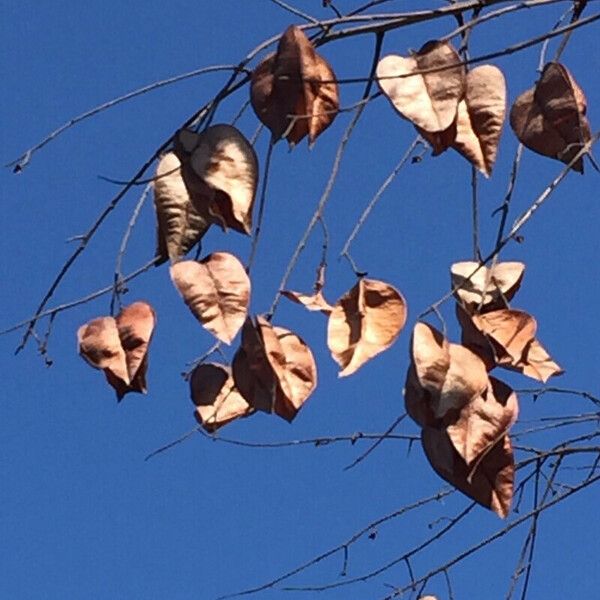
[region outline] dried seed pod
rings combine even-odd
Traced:
[[[591,138],[590,128],[586,116],[587,107],[585,95],[568,70],[562,64],[551,62],[546,65],[539,80],[534,88],[528,90],[519,96],[511,108],[510,117],[511,126],[519,140],[527,147],[535,152],[561,161],[566,164],[570,163]],[[583,158],[579,158],[572,167],[575,171],[583,173]]]
[[[338,376],[346,376],[352,374],[368,361],[391,346],[404,326],[407,318],[407,306],[402,294],[391,285],[382,281],[361,278],[358,283],[338,300],[330,314],[327,334],[328,346],[334,359],[342,369]]]
[[[199,261],[181,261],[171,266],[171,279],[194,315],[206,329],[226,344],[231,344],[246,319],[250,295],[250,280],[242,264],[234,255],[224,252],[216,252]]]
[[[192,198],[197,192],[194,191],[194,184],[177,154],[173,152],[169,152],[161,157],[158,163],[154,184],[154,200],[157,218],[157,246],[156,255],[160,258],[157,264],[161,264],[167,260],[175,261],[181,258],[198,243],[210,226],[210,218],[208,214],[200,212],[195,208]]]
[[[376,73],[379,85],[394,107],[403,117],[411,121],[418,129],[431,134],[441,133],[451,128],[456,119],[459,102],[463,99],[466,89],[466,71],[457,52],[450,43],[435,40],[426,43],[419,51],[408,57],[393,55],[386,56],[378,64]],[[453,136],[449,134],[448,139],[450,144]],[[432,72],[419,73],[428,70]]]
[[[335,74],[327,61],[318,54],[302,30],[294,26],[290,26],[281,37],[276,53],[265,58],[256,68],[252,74],[251,89],[251,102],[257,116],[270,130],[275,140],[285,137],[291,145],[297,144],[307,135],[312,146],[318,137],[333,121],[339,108],[339,97]]]
[[[317,383],[316,363],[310,349],[300,337],[285,328],[272,326],[265,318],[258,316],[255,321],[248,318],[242,330],[242,343],[233,360],[233,375],[236,386],[253,409],[268,412],[273,412],[290,422],[294,419],[297,413],[315,388]]]

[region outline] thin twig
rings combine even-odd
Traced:
[[[600,407],[600,398],[591,394],[590,392],[568,388],[564,388],[552,386],[539,388],[523,388],[515,390],[518,394],[533,394],[534,400],[546,394],[551,393],[579,396],[590,401]]]
[[[321,562],[331,556],[351,546],[364,536],[383,524],[409,513],[433,502],[438,502],[454,492],[454,490],[442,490],[436,494],[419,500],[411,504],[409,504],[370,523],[358,531],[345,542],[329,550],[276,578],[264,584],[235,593],[224,595],[216,600],[222,600],[254,594],[269,589],[273,588],[280,583]]]
[[[81,238],[79,244],[63,265],[40,302],[32,319],[29,323],[20,343],[15,352],[17,354],[24,349],[31,334],[44,309],[66,275],[79,256],[83,253],[89,242],[105,220],[116,207],[132,186],[136,177],[141,177],[154,160],[154,156],[146,162],[138,172],[130,184],[124,187],[109,203],[103,210],[88,230]]]
[[[124,280],[122,270],[122,263],[130,237],[136,224],[144,204],[153,186],[150,182],[143,191],[135,207],[122,239],[116,260],[114,276],[114,287],[110,305],[110,314],[115,315],[115,304],[120,302],[120,298],[123,291]]]
[[[527,552],[529,547],[532,542],[532,537],[535,536],[537,521],[536,517],[534,517],[528,533],[524,540],[518,560],[512,575],[510,584],[506,599],[507,600],[511,600],[514,594],[519,579],[523,573]],[[536,464],[535,473],[533,508],[538,506],[539,485],[540,473],[542,466],[542,461],[538,459]]]
[[[282,290],[287,289],[287,283],[306,244],[314,228],[321,218],[324,210],[329,199],[340,168],[342,158],[353,131],[367,104],[365,103],[358,106],[340,141],[328,181],[311,219],[305,231],[296,247],[283,276],[270,309],[267,315],[268,320],[273,317],[282,294]],[[383,35],[376,35],[371,72],[364,91],[362,100],[369,98],[373,83],[376,69],[380,57],[383,39]]]
[[[287,3],[282,0],[269,0],[274,4],[282,8],[288,12],[297,16],[312,24],[319,25],[319,21],[317,19],[295,7]]]
[[[290,587],[282,588],[286,591],[320,592],[369,580],[379,575],[400,563],[405,562],[442,537],[464,519],[477,504],[472,502],[456,516],[450,519],[446,525],[426,540],[405,553],[384,565],[373,570],[361,576],[339,582],[315,586]],[[413,580],[409,586],[403,591],[414,589],[416,585],[423,583],[425,579],[423,578],[419,580]],[[453,565],[447,565],[448,568]],[[430,575],[427,579],[431,579]]]
[[[459,23],[459,27],[439,39],[442,41],[450,41],[452,38],[460,35],[463,41],[462,47],[464,46],[475,26],[480,25],[485,22],[505,15],[509,13],[526,9],[562,2],[564,0],[530,0],[498,9],[498,10],[487,13],[483,15],[478,14],[484,6],[481,4],[473,8],[473,17],[469,22]],[[463,13],[456,13],[454,17],[458,17]]]
[[[257,222],[252,239],[251,248],[245,272],[250,273],[255,257],[264,216],[264,211],[266,202],[266,198],[268,179],[270,171],[271,160],[273,151],[276,141],[272,135],[266,155],[263,179],[259,203]]]
[[[481,260],[479,224],[479,203],[478,172],[475,166],[471,166],[471,195],[472,231],[472,252],[473,260],[477,261]],[[462,13],[458,13],[455,17],[459,26],[456,31],[460,33],[461,41],[459,52],[463,60],[469,61],[470,57],[469,50],[469,43],[470,35],[475,25],[480,23],[484,20],[479,18],[483,5],[473,9],[473,17],[470,22],[470,26],[466,26],[464,20]],[[507,9],[500,9],[497,13],[505,13]],[[450,2],[455,4],[457,0],[450,0]],[[489,19],[494,13],[486,15]],[[484,297],[486,292],[484,291]]]
[[[481,260],[480,242],[479,233],[479,210],[478,187],[478,173],[476,167],[471,167],[471,187],[472,229],[473,251],[473,260],[477,261]]]
[[[511,436],[515,441],[528,435],[553,430],[585,423],[588,422],[592,423],[593,422],[598,423],[600,420],[600,415],[594,414],[595,415],[578,418],[565,419],[565,420],[541,426],[519,431],[515,431]]]
[[[409,585],[397,589],[390,595],[386,596],[383,600],[392,600],[401,596],[416,584],[419,584],[444,571],[450,568],[508,533],[537,514],[541,513],[563,501],[567,498],[593,484],[600,480],[600,474],[588,479],[560,494],[558,494],[551,500],[537,507],[533,510],[509,523],[503,528],[460,553],[453,558],[442,565],[433,569],[423,576]]]
[[[448,600],[454,600],[454,596],[452,587],[448,571],[446,568],[443,572],[446,583],[448,594]]]
[[[600,446],[576,446],[577,443],[600,437],[600,430],[578,436],[562,442],[553,448],[548,450],[540,451],[534,456],[525,458],[518,463],[518,468],[521,469],[531,464],[536,462],[540,459],[545,459],[551,457],[557,457],[562,458],[569,456],[583,454],[597,454],[600,450]]]
[[[186,372],[182,373],[182,377],[186,380],[188,380],[195,368],[206,361],[209,357],[218,352],[222,353],[221,349],[222,343],[221,341],[217,341],[202,355],[192,361],[186,365],[190,368]]]
[[[323,234],[323,238],[320,262],[317,271],[317,276],[313,288],[315,293],[319,293],[323,288],[325,284],[325,274],[327,267],[327,258],[328,254],[330,237],[329,236],[329,232],[323,216],[321,215],[319,218]]]
[[[527,559],[526,573],[521,596],[521,600],[525,600],[530,580],[533,563],[533,559],[538,530],[538,524],[540,516],[539,512],[532,517],[532,522],[530,527],[530,531],[528,535],[529,541],[529,551]],[[536,471],[536,479],[534,485],[534,492],[533,505],[535,509],[539,504],[539,476],[541,472],[541,466]],[[544,503],[551,488],[551,484],[548,484],[541,501],[542,503]],[[552,481],[555,475],[558,471],[560,463],[560,458],[555,468],[554,474],[551,478]]]
[[[590,151],[591,147],[600,139],[600,131],[595,133],[587,143],[583,145],[581,149],[569,163],[538,197],[526,211],[516,220],[508,234],[499,244],[498,250],[502,248],[506,243],[515,237],[520,230],[552,194],[556,188],[568,174],[572,166],[586,154]]]
[[[47,317],[51,317],[59,313],[94,300],[113,291],[114,287],[114,283],[111,284],[87,295],[80,298],[57,306],[37,313],[33,316],[27,319],[17,323],[1,331],[0,336],[16,331],[31,324],[34,321],[38,321],[43,318]],[[159,259],[155,257],[145,264],[123,278],[122,283],[129,282],[147,271],[154,266]]]
[[[373,14],[362,16],[350,14],[342,19],[346,23],[356,20],[361,21],[370,21],[370,23],[332,32],[327,35],[323,43],[360,35],[371,33],[384,33],[392,30],[433,20],[442,19],[446,17],[452,17],[460,13],[473,10],[481,6],[481,0],[466,0],[443,7],[432,9],[419,10],[411,12],[382,15]],[[548,0],[531,0],[526,8],[532,8],[545,5]],[[489,7],[506,2],[508,0],[486,0],[485,5]],[[323,25],[330,25],[339,24],[338,19],[335,23],[324,21],[320,23]]]
[[[404,413],[395,419],[382,436],[363,453],[357,457],[354,461],[345,467],[344,466],[344,471],[350,470],[368,457],[388,436],[392,434],[395,429],[404,419],[407,415]]]
[[[363,211],[350,234],[346,240],[339,256],[351,260],[349,255],[350,247],[377,203],[381,197],[400,172],[409,159],[416,148],[423,142],[419,135],[413,141],[398,163],[371,199]]]
[[[572,35],[573,31],[572,30],[564,34],[555,53],[553,60],[555,62],[559,62],[564,51]],[[574,1],[573,6],[573,12],[571,20],[572,24],[581,18],[580,17],[587,5],[587,0],[582,1]]]
[[[546,55],[550,40],[549,39],[544,41],[540,54],[538,65],[538,73],[542,73],[544,67],[546,62]],[[573,11],[574,6],[570,6],[561,16],[555,24],[552,29],[558,28]]]
[[[144,459],[145,462],[156,456],[163,453],[172,448],[182,443],[197,433],[202,431],[200,427],[196,427],[169,443],[153,451],[147,455]]]
[[[201,428],[197,428],[170,442],[151,453],[150,457],[157,455],[188,439],[194,433],[198,433],[212,441],[242,447],[256,449],[277,449],[289,447],[300,447],[304,446],[323,447],[333,444],[340,443],[349,443],[353,445],[362,440],[393,440],[413,442],[420,440],[419,436],[404,434],[370,433],[356,432],[356,433],[337,436],[324,436],[305,439],[300,439],[275,442],[252,442],[214,435],[207,434]],[[206,360],[208,353],[204,355],[203,360]],[[200,364],[201,360],[195,362],[195,364]]]
[[[371,8],[382,4],[391,2],[396,0],[371,0],[364,5],[347,14],[349,16],[353,16],[358,15],[365,12]]]
[[[61,134],[82,121],[98,114],[117,105],[154,90],[163,87],[188,79],[196,77],[207,73],[232,70],[237,72],[241,71],[248,72],[244,69],[235,65],[216,65],[198,69],[162,80],[142,87],[97,106],[71,119],[49,134],[39,142],[28,149],[19,157],[5,165],[7,167],[15,166],[15,171],[22,171],[29,163],[33,154],[61,135]]]
[[[503,238],[511,201],[515,188],[519,168],[524,148],[523,144],[519,143],[513,161],[510,174],[508,188],[502,204],[494,213],[500,212],[501,214],[495,246],[496,248],[500,244]]]
[[[494,259],[507,244],[516,237],[523,226],[530,220],[533,215],[547,200],[567,175],[575,163],[583,157],[600,138],[600,131],[597,131],[591,138],[577,153],[573,158],[561,171],[555,178],[535,200],[525,212],[516,220],[508,234],[499,241],[493,251],[486,257],[481,260],[476,268],[465,278],[437,301],[431,305],[416,318],[421,319],[433,312],[434,312],[468,282],[484,266]]]
[[[545,33],[493,52],[478,56],[467,61],[453,63],[452,68],[460,64],[467,65],[487,61],[518,52],[541,43],[548,39],[556,37],[568,32],[590,24],[600,19],[600,14],[595,14],[578,21]],[[390,19],[390,21],[375,25],[361,26],[333,32],[326,36],[323,43],[369,33],[379,32],[383,33],[407,25],[409,21],[405,18]],[[342,79],[341,83],[357,83],[365,81],[360,78]],[[444,11],[448,16],[455,14],[457,10],[447,10],[443,8],[436,11],[439,15]],[[448,67],[423,70],[421,73],[430,73],[443,71]],[[474,3],[468,3],[470,8],[474,8]],[[411,23],[417,22],[414,19],[410,19]],[[488,0],[488,4],[492,3]]]
[[[342,18],[343,16],[341,12],[337,9],[332,0],[323,0],[323,6],[325,6],[331,9],[338,18]]]

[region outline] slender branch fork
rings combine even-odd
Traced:
[[[538,524],[541,513],[563,501],[567,498],[597,482],[600,476],[596,471],[600,462],[600,445],[588,446],[578,444],[594,436],[600,438],[600,431],[597,427],[591,433],[574,437],[549,450],[535,450],[535,456],[523,460],[517,464],[517,469],[522,470],[533,464],[534,469],[523,483],[533,480],[535,485],[531,510],[517,517],[491,535],[461,551],[453,558],[433,568],[425,575],[416,577],[410,564],[410,560],[436,542],[440,540],[467,517],[476,504],[470,503],[453,517],[442,517],[439,521],[446,521],[446,525],[428,536],[420,543],[385,564],[359,576],[344,578],[327,584],[303,586],[286,586],[283,590],[309,592],[321,592],[374,579],[402,562],[409,567],[410,582],[401,587],[397,587],[387,599],[399,597],[406,592],[425,585],[435,576],[441,574],[446,578],[451,568],[525,523],[530,524],[519,561],[512,578],[509,594],[513,593],[518,578],[525,572],[524,594],[529,579]],[[277,588],[285,581],[296,576],[323,561],[339,553],[344,554],[344,568],[347,564],[349,552],[352,546],[368,533],[376,534],[377,529],[404,515],[433,501],[440,500],[452,491],[442,491],[437,494],[408,505],[369,524],[347,540],[310,560],[267,582],[245,590],[224,596],[218,600],[255,594],[270,589]],[[597,457],[588,474],[575,485],[566,485],[557,481],[566,458],[577,455],[589,455]],[[539,493],[539,487],[542,477],[546,482],[544,493]],[[257,444],[253,447],[277,447],[269,444]],[[546,466],[550,468],[549,475],[543,473]],[[556,459],[554,463],[549,463],[550,458]]]
[[[421,440],[418,435],[393,432],[406,415],[401,415],[390,426],[386,432],[380,433],[355,432],[351,434],[269,442],[254,442],[230,438],[215,434],[207,434],[201,427],[197,427],[152,452],[145,457],[146,461],[186,441],[196,434],[215,442],[256,449],[272,449],[288,447],[298,448],[311,446],[317,448],[339,443],[349,443],[353,446],[358,442],[369,440],[374,440],[378,446],[382,441],[404,441],[410,445]],[[545,431],[578,425],[591,424],[600,428],[600,411],[588,413],[579,413],[571,415],[559,415],[551,417],[542,417],[533,421],[535,426],[514,431],[512,435],[514,440],[522,439],[527,436]],[[548,394],[556,394],[570,396],[577,396],[584,400],[592,402],[598,408],[599,400],[588,392],[565,388],[547,387],[542,388],[515,390],[519,394],[529,394],[535,399]],[[218,350],[221,344],[217,343],[201,357],[192,363],[193,367],[202,362]],[[539,455],[547,451],[538,448],[523,446],[515,446],[518,450]],[[373,446],[365,454],[361,455],[359,462],[372,452]],[[528,464],[530,458],[523,464]]]
[[[431,305],[418,316],[419,320],[425,317],[430,313],[438,311],[441,305],[451,298],[459,290],[482,268],[496,258],[507,244],[515,239],[517,235],[525,225],[533,216],[538,209],[546,202],[570,171],[573,165],[585,155],[589,153],[594,144],[600,139],[600,131],[598,131],[591,138],[580,150],[570,162],[561,171],[533,202],[526,211],[521,214],[514,223],[509,232],[497,242],[495,247],[486,257],[481,259],[477,267],[460,284],[453,286],[451,290]]]

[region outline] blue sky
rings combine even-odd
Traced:
[[[406,442],[387,441],[355,469],[342,470],[367,447],[365,443],[260,450],[210,442],[199,435],[145,463],[146,454],[196,426],[188,391],[180,372],[214,343],[183,306],[163,265],[131,283],[128,299],[151,301],[159,317],[151,350],[148,396],[129,395],[119,406],[100,375],[77,357],[75,335],[78,325],[109,311],[109,296],[61,314],[55,321],[48,350],[54,365],[47,369],[32,344],[15,358],[19,332],[0,337],[3,400],[0,404],[0,598],[208,599],[268,581],[344,540],[371,520],[443,488],[417,444],[409,452]],[[251,48],[299,20],[266,0],[207,2],[65,2],[1,1],[0,110],[1,163],[7,163],[60,124],[102,102],[149,83],[204,66],[238,62]],[[471,258],[470,167],[456,152],[407,166],[384,195],[353,246],[352,255],[362,269],[399,287],[409,303],[409,322],[395,345],[351,377],[340,380],[325,343],[325,319],[282,301],[274,321],[298,332],[313,348],[319,367],[319,386],[292,426],[263,414],[226,427],[223,436],[256,443],[383,431],[403,409],[402,388],[408,360],[408,344],[416,316],[448,290],[450,263]],[[3,217],[0,330],[29,316],[74,246],[65,240],[85,231],[117,189],[97,175],[126,180],[181,123],[216,92],[227,76],[211,74],[157,90],[81,123],[35,155],[23,173],[0,172]],[[589,168],[584,177],[572,173],[523,230],[524,242],[508,246],[502,256],[528,264],[523,286],[513,304],[536,315],[540,339],[567,372],[555,385],[598,393],[599,332],[598,174]],[[274,149],[266,218],[253,277],[252,311],[261,313],[269,307],[285,267],[325,185],[337,145],[350,116],[344,112],[309,151],[304,143],[290,153],[282,144]],[[366,204],[414,139],[414,130],[381,98],[368,106],[351,140],[325,218],[331,234],[327,294],[333,300],[355,283],[354,274],[336,255]],[[596,560],[600,535],[593,489],[542,515],[530,590],[530,598],[593,597],[600,583]],[[350,549],[347,577],[356,576],[394,558],[432,533],[427,524],[458,513],[469,502],[459,494],[380,528],[377,536]],[[117,249],[138,196],[136,189],[120,203],[50,302],[51,307],[80,297],[111,282]],[[456,598],[504,598],[526,529],[522,528],[450,571]],[[561,3],[517,13],[473,33],[471,55],[483,54],[545,32],[569,4]],[[587,94],[592,131],[600,121],[598,24],[576,31],[562,58]],[[420,575],[501,526],[497,516],[477,507],[455,532],[413,560],[412,568]],[[517,141],[506,125],[493,178],[480,182],[483,253],[492,249],[498,219],[490,215],[503,199]],[[509,223],[527,207],[561,169],[561,164],[525,151]],[[368,75],[373,44],[370,36],[324,46],[322,51],[340,78]],[[392,32],[385,37],[384,52],[403,54],[455,28],[451,18]],[[494,61],[506,74],[510,102],[535,81],[540,47]],[[589,411],[592,405],[577,397],[549,394],[533,403],[530,395],[521,396],[521,419]],[[318,596],[330,599],[379,598],[406,581],[406,565],[400,564],[375,580]],[[148,202],[136,228],[124,263],[127,272],[146,262],[154,250],[154,214]],[[317,228],[290,282],[293,289],[310,289],[323,240]],[[236,233],[209,232],[203,251],[227,250],[246,256],[250,242]],[[343,564],[341,554],[292,581],[299,585],[336,581]],[[217,114],[217,122],[229,122],[247,98],[246,87],[225,102]],[[330,15],[318,0],[296,1],[296,5],[320,18]],[[518,388],[540,387],[537,383],[504,371],[497,376]],[[342,106],[360,99],[362,85],[344,85]],[[411,10],[436,3],[397,1],[379,10]],[[238,126],[250,138],[258,121],[249,110]],[[447,599],[445,581],[438,575],[425,590]],[[272,589],[260,598],[314,597]],[[262,134],[256,149],[263,165],[268,138]],[[539,444],[555,444],[561,432],[539,436]],[[417,435],[417,425],[404,421],[399,432]],[[350,11],[358,2],[339,0],[339,10]],[[453,307],[447,303],[443,313],[451,324]],[[599,8],[591,1],[586,16]]]

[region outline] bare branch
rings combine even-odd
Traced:
[[[362,440],[392,440],[414,442],[420,440],[419,436],[404,434],[380,433],[368,433],[358,432],[350,434],[335,436],[324,436],[312,438],[291,440],[276,442],[252,442],[214,435],[207,434],[202,428],[198,427],[152,452],[147,456],[146,460],[166,451],[190,438],[193,434],[198,433],[212,441],[242,447],[256,449],[278,449],[288,447],[300,447],[304,446],[323,447],[338,443],[349,443],[353,445]],[[212,349],[210,353],[206,354],[194,363],[195,365],[203,362],[216,350]]]
[[[502,238],[491,253],[480,261],[479,265],[458,285],[451,288],[451,290],[430,306],[417,317],[421,319],[429,314],[438,310],[440,306],[448,300],[480,270],[484,266],[494,259],[509,242],[514,239],[525,224],[530,220],[533,215],[553,193],[558,186],[565,178],[570,171],[572,166],[583,156],[589,152],[591,148],[600,138],[600,131],[595,133],[587,143],[583,145],[581,149],[569,163],[561,171],[555,178],[535,200],[525,212],[516,220],[508,234]]]
[[[122,271],[122,263],[127,247],[129,240],[141,211],[152,188],[152,184],[149,183],[142,193],[135,207],[122,239],[116,261],[114,277],[114,288],[110,306],[110,313],[112,316],[115,312],[115,304],[120,302],[120,296],[126,291],[123,289],[124,279]]]
[[[392,600],[399,597],[414,586],[430,579],[434,576],[445,571],[478,551],[484,547],[499,539],[534,516],[539,514],[561,502],[572,495],[586,488],[600,480],[600,474],[585,480],[579,484],[561,494],[557,494],[553,499],[536,507],[536,508],[524,515],[514,520],[503,528],[464,551],[442,565],[433,569],[425,575],[414,581],[409,585],[397,589],[390,595],[386,596],[383,600]]]
[[[361,529],[345,542],[327,551],[296,568],[273,580],[259,586],[235,593],[222,596],[216,600],[222,600],[254,594],[269,589],[273,588],[282,582],[321,562],[327,558],[346,549],[364,536],[383,524],[402,516],[431,503],[439,501],[453,493],[455,490],[442,490],[436,494],[419,500],[411,504],[408,504],[395,511],[384,516],[370,523]],[[294,588],[283,588],[286,589],[296,589]]]
[[[355,273],[358,273],[350,255],[350,247],[372,211],[379,200],[400,172],[418,146],[424,143],[421,137],[417,136],[400,160],[369,202],[363,211],[350,234],[346,240],[338,258],[344,257],[349,260]]]
[[[314,228],[321,218],[330,196],[340,168],[342,158],[353,131],[367,104],[363,103],[358,106],[353,117],[340,141],[328,181],[314,213],[291,258],[284,274],[273,302],[267,315],[270,320],[274,314],[281,296],[281,292],[287,288],[287,283],[306,244]],[[383,35],[377,35],[376,38],[370,75],[365,88],[362,99],[365,100],[369,98],[373,84],[375,71],[380,57],[383,39]]]
[[[358,457],[350,464],[344,468],[344,471],[350,470],[361,462],[365,459],[376,449],[378,445],[392,434],[395,429],[404,419],[407,416],[405,412],[393,421],[393,422],[380,438],[362,454]]]
[[[264,212],[266,201],[266,194],[272,154],[276,141],[272,136],[271,138],[266,156],[263,179],[259,203],[259,207],[256,227],[253,235],[251,248],[245,272],[250,273],[255,257],[264,216]]]
[[[448,520],[448,524],[443,527],[435,534],[431,536],[424,541],[407,552],[396,558],[386,564],[363,575],[342,581],[316,586],[290,587],[282,588],[287,591],[319,592],[367,581],[381,574],[402,562],[405,562],[442,537],[464,519],[477,504],[472,502],[456,516]],[[433,574],[428,577],[413,581],[408,587],[403,590],[414,589],[416,585],[423,583],[433,576]],[[445,569],[439,569],[435,574]],[[446,565],[446,569],[453,565]]]
[[[16,172],[21,171],[28,165],[34,153],[41,149],[69,129],[82,121],[94,116],[119,104],[160,88],[208,73],[225,71],[248,72],[244,68],[234,65],[216,65],[198,69],[149,84],[97,106],[71,119],[49,134],[39,142],[25,151],[22,155],[4,166],[9,167],[15,167]]]
[[[590,401],[600,407],[600,399],[590,393],[591,392],[558,387],[550,386],[549,387],[537,388],[526,388],[515,390],[517,393],[524,394],[532,394],[534,401],[546,394],[552,393],[579,396]]]
[[[315,18],[310,15],[287,3],[282,0],[269,0],[274,4],[282,8],[288,12],[297,16],[298,16],[304,20],[315,25],[319,25],[319,21]]]
[[[114,283],[111,284],[80,298],[37,313],[33,316],[27,319],[17,323],[1,331],[0,336],[16,331],[30,325],[34,321],[36,322],[45,317],[53,317],[59,313],[94,300],[113,291],[114,287]],[[122,283],[126,283],[136,278],[150,269],[156,264],[158,257],[155,257],[128,275],[122,278]]]

